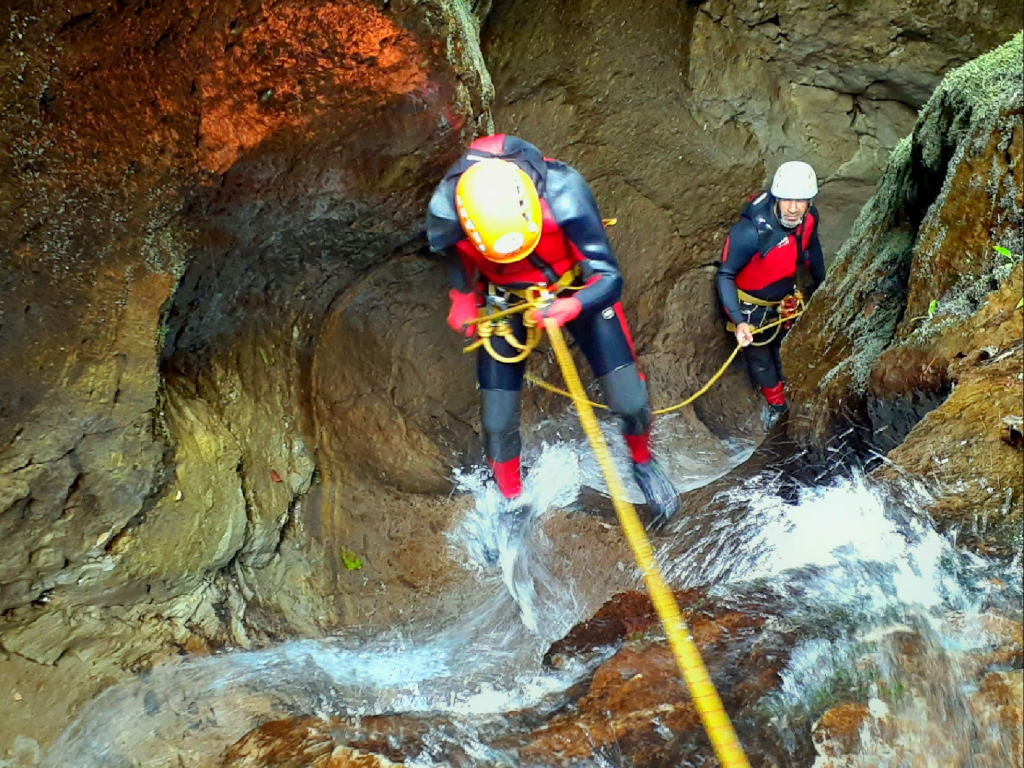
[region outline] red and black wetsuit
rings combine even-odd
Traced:
[[[476,140],[467,153],[450,168],[431,199],[426,230],[431,250],[446,254],[453,287],[464,293],[474,290],[482,297],[489,283],[504,288],[522,289],[532,285],[552,286],[568,271],[578,266],[585,287],[573,294],[583,306],[579,316],[566,324],[601,384],[612,410],[621,418],[636,461],[651,461],[647,443],[651,417],[645,385],[639,374],[628,327],[620,302],[622,278],[593,195],[582,176],[567,164],[544,157],[534,145],[513,136],[500,134]],[[540,197],[543,221],[540,241],[529,257],[503,266],[485,259],[467,239],[455,209],[455,190],[462,173],[478,160],[500,158],[514,163],[532,178]],[[511,364],[498,362],[481,348],[477,369],[483,400],[483,423],[487,454],[493,465],[518,458],[521,446],[519,434],[519,395],[527,362]],[[504,340],[492,337],[497,352],[512,357],[516,352]],[[519,339],[526,338],[521,316],[516,314],[513,326]]]
[[[797,270],[801,262],[807,268],[813,284],[812,289],[817,287],[825,277],[824,259],[818,236],[820,217],[816,208],[811,205],[800,225],[793,229],[783,227],[776,214],[776,200],[769,192],[763,192],[750,201],[738,222],[729,230],[717,276],[717,288],[724,310],[734,324],[748,323],[756,327],[778,318],[776,309],[741,301],[737,289],[764,301],[778,302],[795,291]],[[750,346],[743,350],[753,382],[764,390],[770,403],[778,405],[785,401],[772,403],[772,398],[782,398],[782,368],[779,354],[783,333],[779,333],[771,344],[760,347]]]

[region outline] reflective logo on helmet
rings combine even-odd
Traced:
[[[502,255],[507,255],[513,253],[522,247],[525,241],[524,235],[519,232],[509,232],[497,239],[492,246],[495,252]]]

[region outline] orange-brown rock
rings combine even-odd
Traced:
[[[657,766],[681,764],[710,749],[702,733],[703,723],[686,687],[672,651],[663,638],[648,596],[638,593],[622,593],[603,607],[593,619],[576,627],[565,640],[556,643],[545,657],[554,661],[570,655],[585,653],[625,640],[623,647],[597,669],[583,697],[529,736],[519,750],[521,757],[546,765],[566,765],[612,751],[627,758],[633,766]],[[678,591],[675,596],[722,699],[735,724],[763,696],[777,687],[787,656],[784,640],[777,637],[760,646],[757,641],[766,618],[755,611],[730,610],[715,604],[698,590]]]
[[[399,765],[382,756],[334,744],[330,722],[311,718],[295,721],[275,721],[264,725],[246,735],[229,749],[222,764],[223,768],[388,768]]]
[[[978,720],[982,743],[976,745],[975,752],[981,756],[988,755],[995,766],[1000,758],[1007,760],[1009,765],[1020,765],[1024,756],[1024,680],[1024,674],[1019,669],[1011,672],[991,672],[982,679],[978,692],[972,699],[971,706],[974,715]],[[987,768],[986,763],[979,763]]]

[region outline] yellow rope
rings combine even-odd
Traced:
[[[586,396],[576,368],[557,321],[545,318],[545,327],[569,390],[577,408],[583,428],[594,450],[607,483],[613,504],[636,560],[642,572],[673,652],[718,758],[725,768],[749,768],[749,764],[701,657],[700,653],[684,621],[673,594],[664,581],[642,524],[633,506],[627,501],[624,488],[616,470],[596,417]]]
[[[721,377],[732,363],[742,348],[738,343],[725,363],[721,366],[705,385],[692,395],[678,404],[653,411],[655,415],[669,414],[690,404],[708,391]],[[572,394],[538,378],[532,374],[527,373],[526,378],[530,383],[547,391],[569,398],[573,398]],[[800,316],[803,312],[799,312],[789,317],[777,320],[753,330],[755,334],[779,326]],[[591,408],[609,409],[606,405],[594,402],[588,399],[587,403]],[[771,338],[774,339],[778,332],[778,328]],[[763,343],[757,346],[763,346]]]

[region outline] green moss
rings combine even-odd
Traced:
[[[930,106],[937,100],[956,105],[968,106],[994,114],[1020,101],[1024,71],[1024,34],[1018,32],[1010,41],[988,53],[983,55],[948,73],[929,102]]]
[[[490,2],[471,2],[471,0],[441,0],[439,5],[443,11],[448,28],[448,59],[458,72],[472,73],[479,81],[479,105],[483,113],[484,128],[487,133],[494,133],[493,119],[490,109],[494,96],[494,87],[480,47],[480,26],[490,7]],[[464,106],[471,111],[473,99],[471,95],[463,94],[469,103]],[[460,90],[464,88],[460,83]]]
[[[849,237],[833,261],[826,293],[834,303],[825,331],[831,338],[845,338],[853,345],[850,355],[823,378],[822,385],[848,373],[854,392],[863,393],[875,361],[890,344],[905,311],[911,271],[925,280],[931,280],[932,260],[946,239],[940,218],[960,162],[989,146],[994,133],[1008,137],[1020,122],[1024,73],[1024,36],[1019,32],[1009,42],[948,74],[922,110],[914,132],[896,144],[876,192],[861,211]],[[994,253],[978,254],[976,268],[940,300],[937,321],[921,324],[914,333],[937,333],[941,326],[974,311],[997,278]],[[1002,168],[993,168],[992,178],[980,179],[997,212],[994,228],[1004,247],[1020,249],[1021,212],[1017,206],[1016,180]],[[919,231],[930,231],[926,248],[917,242]]]
[[[1022,34],[1018,33],[1007,43],[947,74],[921,112],[914,141],[922,148],[922,159],[929,167],[938,168],[942,163],[944,148],[961,142],[967,133],[973,134],[976,142],[986,142],[1000,116],[1007,110],[1018,109],[1022,99],[1022,89],[1024,45]]]

